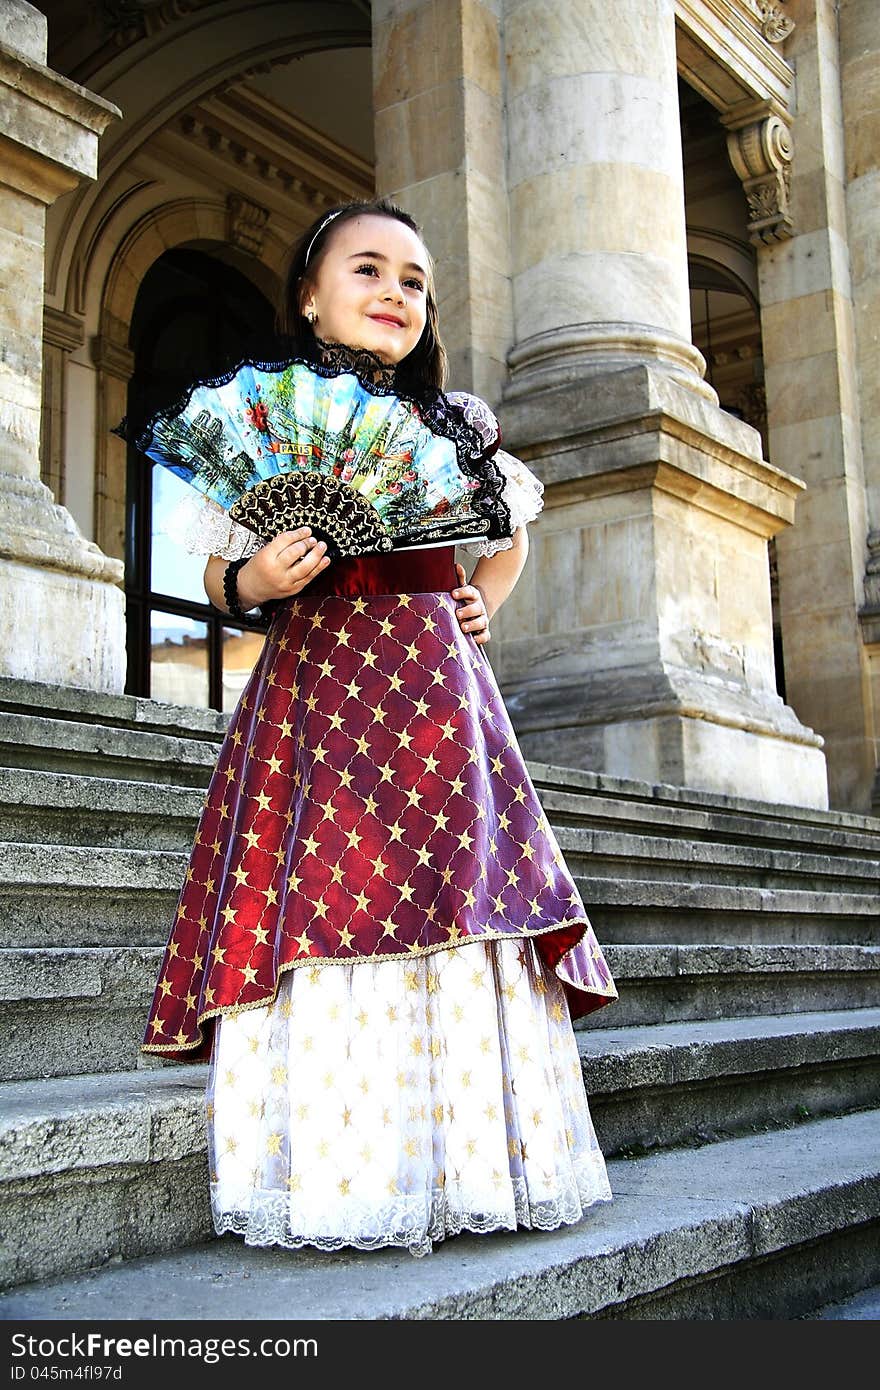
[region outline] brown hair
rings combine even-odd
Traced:
[[[373,200],[356,200],[326,209],[302,234],[292,249],[276,321],[277,330],[286,337],[293,350],[310,357],[315,356],[315,336],[312,327],[301,312],[302,295],[333,235],[335,229],[346,221],[366,214],[393,217],[412,229],[424,241],[421,229],[410,215],[386,198]],[[402,388],[418,395],[427,387],[445,388],[448,374],[448,357],[439,334],[438,312],[435,294],[433,260],[426,246],[428,281],[426,288],[426,323],[418,343],[397,366],[397,380]],[[322,226],[331,213],[339,214]],[[314,237],[307,265],[305,259]]]

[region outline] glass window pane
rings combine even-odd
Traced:
[[[209,707],[209,680],[207,624],[157,610],[151,610],[151,664],[150,693],[152,699],[199,707]]]
[[[261,652],[265,641],[265,634],[259,631],[224,628],[222,638],[223,643],[222,660],[222,712],[230,712],[234,709]]]
[[[152,509],[151,588],[153,592],[208,605],[208,600],[204,587],[203,578],[207,556],[189,554],[180,543],[164,533],[165,521],[186,493],[193,494],[193,489],[167,467],[159,464],[152,464]]]

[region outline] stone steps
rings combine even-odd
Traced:
[[[880,947],[824,946],[691,947],[611,945],[606,955],[622,997],[612,1006],[587,1017],[576,1026],[578,1031],[619,1034],[621,1029],[653,1024],[755,1017],[763,1013],[783,1016],[821,1010],[861,1010],[880,1007]],[[163,947],[155,946],[20,948],[0,950],[0,1081],[126,1070],[163,1065],[159,1058],[139,1051]]]
[[[879,827],[880,821],[828,812],[829,824],[809,821],[793,826],[772,818],[748,817],[724,811],[700,812],[660,801],[569,794],[548,783],[553,772],[562,778],[567,770],[529,764],[536,788],[560,839],[574,855],[594,853],[593,836],[619,858],[644,859],[659,856],[673,863],[735,865],[739,854],[746,850],[750,867],[782,874],[814,871],[831,882],[864,878],[876,888],[876,867],[880,849],[880,828],[861,834],[857,827]],[[8,744],[0,750],[8,765],[0,765],[0,839],[35,838],[21,833],[21,826],[42,826],[41,838],[53,841],[44,831],[53,824],[63,827],[62,841],[73,843],[116,843],[103,838],[102,816],[112,820],[127,816],[148,820],[163,812],[195,824],[218,743],[189,739],[190,753],[198,750],[202,781],[188,787],[170,782],[167,761],[181,741],[151,745],[153,737],[172,737],[125,730],[136,741],[142,737],[155,756],[139,758],[161,776],[156,780],[123,778],[103,755],[89,772],[38,769],[27,764],[27,747],[18,747],[20,762],[11,763]],[[55,744],[73,746],[85,727],[68,722],[55,724]],[[96,731],[104,738],[116,738],[120,730],[104,725]],[[98,839],[77,838],[92,828]]]
[[[804,1316],[817,1320],[880,1320],[880,1285],[876,1285],[842,1301],[813,1310]]]
[[[204,789],[159,782],[124,780],[70,773],[0,767],[0,842],[168,850],[188,854],[204,799]]]
[[[553,823],[563,825],[632,827],[692,840],[713,839],[742,843],[814,848],[841,856],[880,855],[880,818],[832,810],[826,811],[750,800],[664,784],[649,784],[529,760],[529,774]]]
[[[870,946],[878,940],[878,915],[872,900],[864,896],[712,887],[703,885],[630,882],[618,885],[606,880],[584,879],[574,876],[600,941],[604,944],[654,944],[676,942],[687,946],[710,942],[726,946],[788,944],[816,945],[850,944]]]
[[[611,944],[605,947],[605,954],[620,992],[619,1000],[576,1024],[577,1029],[614,1029],[651,1023],[732,1018],[880,1006],[880,946],[788,944],[725,945]]]
[[[117,947],[0,949],[0,1081],[127,1070],[156,1065],[157,1060],[139,1050],[164,948],[155,946]]]
[[[193,1243],[208,1234],[206,1175],[181,1141],[181,1158],[167,1164],[172,1190],[151,1184],[139,1173],[168,1148],[163,1099],[157,1092],[141,1127],[120,1098],[113,1173],[120,1191],[116,1201],[95,1194],[90,1219],[77,1228],[67,1208],[74,1185],[59,1181],[55,1210],[68,1238],[77,1237],[97,1268],[53,1280],[50,1245],[42,1261],[44,1281],[0,1293],[0,1316],[7,1319],[150,1320],[160,1305],[175,1319],[255,1321],[290,1310],[290,1320],[559,1320],[577,1318],[675,1320],[788,1319],[849,1296],[880,1279],[880,1110],[818,1120],[791,1129],[608,1162],[614,1202],[591,1208],[580,1223],[557,1230],[460,1236],[437,1245],[431,1257],[417,1261],[390,1248],[365,1254],[249,1248],[236,1236]],[[84,1122],[52,1137],[49,1159],[59,1174],[89,1129]],[[24,1283],[23,1251],[12,1249],[4,1278]],[[135,1259],[152,1242],[157,1254]],[[176,1233],[193,1232],[186,1249]]]
[[[21,715],[31,715],[60,722],[68,720],[214,741],[219,744],[227,726],[229,716],[216,711],[125,694],[108,694],[79,687],[33,682],[14,677],[0,676],[0,710]]]
[[[145,1070],[0,1083],[0,1179],[8,1249],[0,1283],[11,1284],[86,1268],[100,1258],[110,1233],[120,1222],[123,1234],[134,1221],[138,1235],[117,1251],[127,1257],[204,1239],[209,1233],[204,1102],[205,1065],[170,1064]],[[880,1010],[851,1010],[846,1012],[583,1032],[578,1037],[587,1091],[600,1145],[607,1156],[726,1137],[756,1127],[795,1125],[809,1116],[831,1115],[871,1105],[880,1093]],[[186,1183],[187,1197],[167,1228],[162,1225]]]
[[[642,880],[680,882],[688,880],[716,886],[758,887],[765,889],[795,890],[807,881],[813,891],[840,892],[865,895],[876,913],[880,908],[880,886],[877,875],[877,861],[779,848],[769,848],[704,841],[694,841],[644,834],[628,834],[616,829],[583,829],[576,827],[557,827],[555,834],[572,873],[589,880],[607,876],[617,881]]]
[[[727,1136],[757,1126],[783,1126],[811,1116],[839,1113],[876,1104],[880,1093],[880,1008],[655,1024],[616,1029],[578,1030],[578,1041],[587,1092],[601,1146],[606,1154],[673,1146]]]
[[[868,860],[849,860],[838,866],[831,858],[776,850],[769,854],[742,850],[739,868],[731,846],[699,845],[598,831],[586,833],[561,828],[557,837],[600,938],[610,942],[713,941],[719,944],[785,940],[807,943],[872,944],[880,922],[880,899],[874,865]],[[7,841],[0,844],[0,898],[3,904],[0,946],[164,942],[187,862],[185,851]],[[145,906],[144,920],[135,921],[139,905]]]
[[[0,842],[0,948],[33,947],[165,944],[185,869],[186,855],[164,851]]]
[[[0,708],[0,759],[6,767],[64,772],[129,780],[165,780],[174,785],[197,787],[206,785],[218,752],[217,742],[119,727],[9,713]]]
[[[577,1035],[591,1107],[617,1199],[566,1231],[457,1239],[417,1265],[397,1252],[322,1254],[246,1250],[238,1239],[213,1240],[208,1201],[202,1066],[172,1064],[138,1052],[146,1015],[207,784],[229,716],[148,701],[0,679],[0,1166],[7,1240],[0,1277],[10,1286],[61,1276],[62,1284],[0,1295],[0,1316],[47,1299],[52,1316],[84,1316],[119,1289],[157,1286],[200,1316],[246,1316],[251,1274],[284,1281],[307,1269],[340,1280],[341,1297],[371,1279],[384,1316],[468,1317],[712,1317],[799,1315],[880,1279],[877,1237],[880,1057],[880,820],[728,798],[529,762],[529,770],[622,992],[620,1002],[580,1022]],[[246,1301],[242,1312],[218,1305],[218,1260]],[[453,1272],[455,1289],[423,1288],[425,1271]],[[509,1281],[496,1272],[506,1250],[516,1272]],[[72,1274],[108,1259],[115,1265],[95,1274]]]

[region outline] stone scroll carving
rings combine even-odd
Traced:
[[[790,237],[793,233],[790,211],[790,167],[792,156],[792,144],[790,128],[778,114],[773,114],[729,132],[727,140],[729,155],[734,168],[743,185],[748,204],[750,240],[758,246]]]

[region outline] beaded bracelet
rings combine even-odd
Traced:
[[[243,619],[247,616],[240,603],[237,586],[237,576],[239,571],[247,562],[250,557],[246,556],[230,562],[224,571],[223,582],[224,598],[230,614],[238,619]]]

